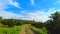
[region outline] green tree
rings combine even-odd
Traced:
[[[49,33],[50,34],[60,34],[60,14],[57,12],[56,12],[49,17],[52,19],[48,20],[46,26],[47,24],[47,29]]]
[[[0,17],[0,23],[2,23],[2,17]]]
[[[17,24],[15,20],[16,19],[4,19],[2,23],[2,24],[7,25],[10,27],[15,26]]]

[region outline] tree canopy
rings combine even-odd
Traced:
[[[47,29],[49,34],[60,34],[60,16],[59,12],[55,12],[54,14],[51,14],[50,18],[52,19],[48,20],[46,26],[47,24]]]

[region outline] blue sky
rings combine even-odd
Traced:
[[[18,19],[29,20],[42,21],[43,22],[49,19],[48,17],[53,13],[56,11],[60,11],[60,0],[0,0],[0,16],[2,16],[4,18],[13,18]]]

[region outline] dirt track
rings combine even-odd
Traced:
[[[35,34],[31,29],[30,27],[26,25],[20,33],[21,34]]]

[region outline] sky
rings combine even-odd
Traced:
[[[44,22],[50,19],[49,16],[55,12],[58,11],[60,11],[60,0],[0,0],[0,17],[1,15],[4,19],[9,18],[19,19],[28,20],[33,20],[37,21]]]

